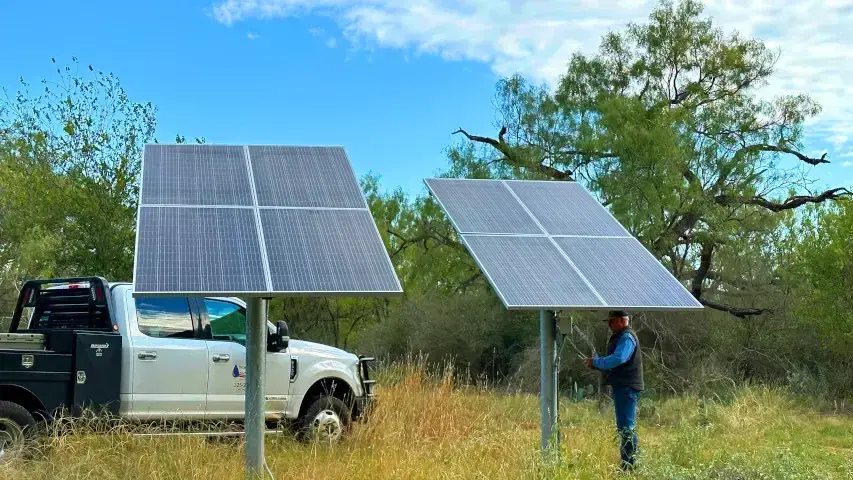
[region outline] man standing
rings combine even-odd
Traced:
[[[584,359],[586,366],[603,371],[605,383],[611,386],[613,403],[614,402],[617,429],[620,436],[621,469],[628,470],[634,466],[638,440],[636,430],[636,414],[639,395],[644,389],[642,358],[638,337],[630,327],[628,314],[623,311],[610,311],[607,320],[612,334],[607,345],[607,356],[592,359],[588,358]]]

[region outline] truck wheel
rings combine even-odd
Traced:
[[[34,432],[36,422],[33,416],[23,407],[15,403],[6,401],[0,401],[0,460],[4,460],[14,455],[22,452],[25,443]]]
[[[312,442],[319,442],[332,444],[338,442],[349,427],[351,420],[351,414],[349,409],[343,401],[333,396],[321,396],[316,398],[299,422],[299,438]]]

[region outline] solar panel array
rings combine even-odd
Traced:
[[[427,179],[426,184],[438,201],[482,271],[508,309],[582,309],[679,310],[702,309],[701,305],[680,282],[585,189],[574,182],[509,180]]]
[[[385,295],[402,293],[402,289],[344,150],[339,147],[176,145],[151,144],[144,148],[134,278],[135,293],[148,296],[191,295],[276,296],[281,295]]]

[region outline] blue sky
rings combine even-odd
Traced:
[[[65,64],[75,55],[81,64],[116,73],[133,101],[150,101],[158,107],[158,140],[171,142],[177,132],[188,137],[203,136],[211,143],[345,145],[357,173],[380,173],[385,188],[400,186],[413,193],[421,192],[422,180],[446,166],[444,149],[457,139],[449,134],[458,127],[494,136],[493,87],[499,76],[519,72],[536,81],[554,82],[572,51],[592,51],[604,31],[646,18],[652,6],[644,0],[619,0],[619,7],[592,1],[444,0],[196,0],[139,2],[4,0],[0,20],[0,41],[5,47],[0,58],[0,86],[15,89],[19,76],[34,82],[53,75],[52,57]],[[824,113],[809,128],[807,151],[815,155],[826,149],[833,164],[814,170],[819,184],[853,184],[853,88],[853,36],[842,32],[853,21],[853,6],[839,1],[831,9],[822,3],[775,1],[748,8],[739,4],[711,2],[707,11],[725,28],[759,36],[784,50],[778,80],[767,89],[768,95],[806,90],[824,104]]]

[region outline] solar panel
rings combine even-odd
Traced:
[[[547,237],[493,235],[495,236],[463,235],[463,239],[483,272],[507,308],[552,308],[556,306],[600,308],[604,304],[583,279],[572,267]]]
[[[593,197],[579,184],[573,182],[445,179],[427,179],[426,183],[462,237],[466,246],[508,309],[585,309],[600,310],[616,308],[637,310],[698,309],[703,307],[672,274],[662,265]],[[471,235],[486,232],[491,235]]]
[[[145,146],[142,176],[142,183],[145,187],[141,192],[141,203],[148,205],[252,205],[252,199],[244,149],[239,146],[184,145],[168,145],[150,144]]]
[[[394,291],[401,289],[384,247],[380,240],[372,216],[365,210],[261,209],[261,221],[266,239],[267,256],[270,260],[270,268],[273,290],[283,292],[371,292]]]
[[[457,230],[461,233],[531,234],[542,234],[542,230],[530,216],[516,199],[511,191],[501,182],[485,180],[437,179],[427,179],[426,184],[436,196]]]
[[[139,211],[138,250],[144,254],[137,256],[135,282],[136,290],[143,292],[250,292],[266,290],[266,285],[253,209],[244,208],[208,208],[152,207],[143,206]]]
[[[367,206],[343,148],[337,147],[250,146],[249,150],[259,206],[363,208]]]
[[[672,308],[695,308],[698,302],[635,238],[604,238],[562,237],[554,239],[609,306],[628,309],[649,308],[666,306]]]
[[[574,182],[554,181],[508,181],[506,184],[539,222],[549,235],[611,236],[630,237],[630,233],[612,217],[608,211],[580,185]]]
[[[341,294],[361,295],[402,293],[401,286],[343,149],[335,147],[218,146],[206,145],[147,145],[144,152],[134,271],[134,295],[153,296],[184,295],[229,295],[252,296]]]

